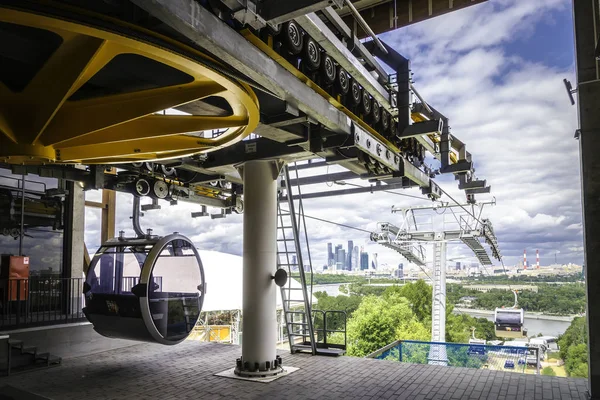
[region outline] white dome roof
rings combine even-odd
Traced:
[[[242,257],[226,253],[208,250],[199,250],[205,274],[206,286],[206,294],[203,306],[202,311],[215,311],[238,310],[242,309],[242,275],[243,261]],[[280,290],[276,290],[277,302],[277,309],[282,309],[281,293]],[[301,291],[292,291],[291,299],[302,300]],[[292,278],[292,288],[301,288],[300,283]],[[313,304],[317,302],[313,295]]]

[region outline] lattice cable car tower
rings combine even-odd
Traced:
[[[426,252],[425,243],[433,244],[432,275],[433,296],[432,301],[432,342],[445,342],[446,296],[446,262],[447,242],[452,241],[460,241],[469,247],[483,266],[492,265],[490,255],[482,243],[487,243],[492,257],[500,260],[501,256],[497,240],[491,222],[487,219],[480,218],[485,205],[495,205],[495,201],[472,204],[459,204],[453,205],[447,204],[431,206],[404,207],[392,207],[392,213],[400,213],[402,217],[402,223],[399,227],[387,222],[378,223],[378,231],[371,234],[371,240],[391,249],[395,250],[410,262],[415,264],[422,268],[426,266]],[[431,346],[430,357],[430,364],[437,364],[446,365],[445,346]],[[423,211],[431,211],[436,212],[429,221],[422,220]],[[446,216],[452,216],[453,220],[447,220]],[[442,229],[436,229],[440,224]],[[460,207],[460,211],[454,210]],[[450,214],[445,213],[450,210]]]

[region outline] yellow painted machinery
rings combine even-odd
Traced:
[[[245,137],[256,127],[259,118],[257,99],[249,86],[224,74],[222,65],[207,55],[185,44],[120,20],[50,2],[16,2],[7,7],[0,4],[0,32],[3,41],[0,74],[0,162],[15,164],[70,163],[116,163],[181,157],[224,147]],[[195,102],[201,99],[223,106],[228,112],[173,115],[163,115],[163,110]]]

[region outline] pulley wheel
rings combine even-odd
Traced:
[[[229,190],[233,187],[232,186],[231,182],[224,180],[220,181],[219,182],[219,187],[223,188],[224,189]]]
[[[149,182],[145,179],[138,179],[135,183],[134,187],[135,193],[133,193],[139,196],[145,196],[149,194],[150,192],[151,187]]]
[[[370,95],[363,89],[361,106],[361,110],[363,114],[364,117],[368,116],[371,114],[372,108],[372,100]]]
[[[348,93],[350,89],[350,78],[348,74],[343,68],[339,68],[338,71],[336,82],[336,86],[340,93],[340,94],[344,95],[348,94]]]
[[[164,199],[168,196],[169,192],[169,188],[167,183],[161,180],[157,180],[154,182],[153,189],[153,193],[156,198],[160,199]]]
[[[373,124],[377,124],[380,121],[381,117],[381,108],[379,103],[375,100],[373,101],[372,114],[372,120]]]
[[[282,36],[283,36],[282,40],[285,46],[291,55],[295,55],[299,54],[302,50],[303,46],[303,34],[299,26],[293,20],[286,23],[283,29]]]
[[[383,110],[381,114],[381,119],[382,127],[383,131],[387,133],[389,131],[390,125],[390,115],[387,111]]]
[[[390,135],[391,137],[395,137],[397,134],[398,127],[398,123],[394,118],[390,118],[390,128],[389,126]]]
[[[320,65],[321,61],[321,50],[319,46],[315,40],[311,38],[307,38],[305,42],[304,49],[303,61],[306,68],[313,71],[318,69]]]
[[[334,83],[336,78],[336,68],[335,63],[332,57],[326,54],[322,55],[321,70],[321,74],[323,81],[324,86],[330,85]]]
[[[176,169],[172,167],[169,167],[164,165],[160,165],[160,171],[166,176],[171,176],[175,175],[176,171]]]
[[[0,111],[0,163],[37,165],[46,163],[85,164],[145,163],[149,161],[187,157],[225,147],[242,139],[254,130],[259,120],[258,100],[250,87],[226,73],[229,68],[201,51],[160,33],[132,23],[72,5],[96,2],[76,2],[56,1],[46,2],[0,2]],[[229,113],[219,114],[200,107],[185,115],[165,115],[162,111],[196,102],[219,104]],[[201,132],[219,130],[219,135],[197,135]],[[146,166],[135,164],[142,169]]]
[[[361,101],[361,90],[360,86],[356,81],[352,80],[350,88],[350,94],[349,99],[350,103],[354,106],[359,105]]]

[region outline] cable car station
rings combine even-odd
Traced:
[[[594,177],[596,170],[599,89],[593,23],[600,15],[589,1],[574,2],[580,108],[590,352],[590,380],[556,380],[492,371],[465,372],[439,364],[419,366],[343,356],[347,343],[327,343],[327,318],[345,318],[345,312],[313,310],[305,264],[310,263],[302,199],[417,188],[426,202],[448,194],[436,183],[440,176],[452,176],[468,207],[478,207],[477,195],[491,192],[490,184],[476,174],[475,163],[486,163],[468,150],[459,130],[451,130],[451,118],[418,92],[410,61],[377,35],[485,2],[481,0],[309,0],[305,1],[201,0],[0,0],[0,252],[4,254],[0,270],[0,362],[7,361],[0,383],[0,398],[66,399],[71,398],[392,398],[436,394],[467,398],[546,398],[600,398],[600,356],[597,351],[600,329],[594,322],[600,260],[596,260],[598,189]],[[202,232],[173,232],[162,237],[140,227],[140,212],[186,202],[200,210],[182,218],[224,218],[233,213],[243,214],[243,293],[241,346],[186,341],[201,317],[203,302],[212,292],[193,236]],[[501,255],[490,222],[468,232],[464,229],[451,238],[463,241],[482,259]],[[84,243],[85,206],[101,210],[102,246],[91,256]],[[507,337],[523,336],[523,309],[496,309],[496,331]],[[134,238],[115,232],[115,193],[131,195]],[[359,178],[369,186],[303,195],[303,186]],[[401,245],[402,239],[387,226],[375,240],[418,262],[423,256]],[[277,349],[276,291],[280,291],[289,352]],[[84,192],[102,189],[102,202],[86,201]],[[344,172],[301,175],[328,166],[336,166]],[[58,276],[51,279],[36,269],[43,261]],[[39,293],[54,293],[55,302],[39,304]],[[499,385],[503,380],[515,383],[518,395]],[[42,232],[36,244],[27,233],[30,229]],[[35,245],[49,249],[44,258],[36,253]],[[300,287],[292,285],[291,273],[297,270]],[[436,327],[439,340],[444,340],[444,323]],[[445,281],[435,292],[445,299]],[[33,366],[43,369],[18,375]],[[139,206],[144,197],[153,203]]]

